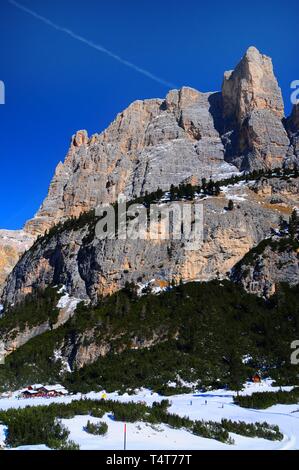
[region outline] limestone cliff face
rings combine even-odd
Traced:
[[[274,235],[273,237],[263,241],[261,245],[250,252],[232,269],[230,276],[231,280],[240,284],[247,291],[267,298],[274,294],[278,284],[283,282],[291,285],[295,285],[299,283],[299,256],[298,243],[284,240],[281,236]],[[251,190],[256,194],[259,202],[265,206],[270,207],[280,212],[281,216],[287,221],[293,209],[299,210],[299,177],[286,179],[280,178],[273,178],[269,179],[263,178],[249,185]]]
[[[274,207],[279,207],[286,215],[291,213],[296,206],[299,210],[299,181],[298,177],[291,178],[287,179],[277,177],[269,179],[266,178],[262,178],[250,185],[250,189],[256,193],[263,201],[270,204]]]
[[[34,219],[30,220],[26,225],[25,230],[35,235],[44,231],[57,222],[89,210],[102,202],[113,202],[121,192],[130,198],[154,191],[159,187],[165,190],[172,184],[177,185],[192,175],[199,179],[211,176],[216,179],[226,174],[234,173],[238,169],[224,161],[224,149],[215,121],[221,112],[221,96],[217,93],[201,93],[193,89],[185,87],[180,90],[171,90],[165,100],[154,99],[135,102],[117,116],[114,122],[102,133],[89,138],[86,131],[79,131],[72,139],[70,148],[64,163],[59,163],[49,189],[48,195]]]
[[[117,346],[117,353],[120,353],[128,347],[125,342],[122,344],[121,340],[125,333],[120,333],[111,337],[102,338],[100,342],[96,340],[97,334],[98,334],[95,328],[91,328],[71,339],[65,337],[58,346],[59,356],[70,366],[71,370],[79,369],[86,365],[91,364],[101,357],[105,357],[108,353],[115,352],[115,344],[116,340],[120,340]],[[135,337],[131,338],[129,347],[133,349],[141,349],[153,347],[156,344],[163,342],[163,334],[158,332],[152,331],[152,338],[148,339],[141,337]]]
[[[6,278],[18,261],[21,254],[32,245],[33,241],[33,237],[31,235],[20,230],[21,231],[0,230],[0,294],[2,289],[3,284]]]
[[[70,295],[83,299],[90,299],[92,303],[96,303],[102,295],[107,295],[125,286],[125,282],[146,283],[153,279],[169,282],[182,279],[185,281],[196,280],[206,281],[214,278],[223,278],[236,262],[240,260],[249,249],[271,233],[271,228],[278,224],[279,212],[260,204],[260,202],[239,197],[240,201],[236,203],[233,212],[226,209],[228,201],[233,195],[228,192],[227,197],[209,198],[203,201],[204,207],[204,242],[197,250],[187,250],[184,240],[131,240],[100,240],[96,238],[90,225],[61,231],[37,241],[31,250],[25,254],[7,280],[2,300],[9,304],[20,301],[37,286],[43,288],[49,285],[64,284]],[[242,187],[242,193],[250,194],[250,191]]]
[[[267,298],[274,294],[279,283],[286,282],[291,285],[297,285],[299,280],[299,249],[292,245],[286,246],[283,250],[269,243],[261,253],[255,254],[248,260],[248,256],[245,257],[244,262],[241,261],[233,270],[230,278],[235,282],[239,283],[244,289],[251,293]]]
[[[274,74],[271,59],[251,46],[233,72],[225,72],[221,93],[202,93],[192,88],[184,87],[179,90],[171,90],[164,99],[153,99],[135,102],[117,116],[114,122],[104,132],[88,137],[87,131],[79,131],[72,137],[71,144],[64,163],[59,163],[49,189],[49,193],[35,217],[26,224],[25,230],[34,235],[42,233],[57,222],[91,209],[101,202],[113,202],[122,191],[129,197],[142,195],[160,188],[168,189],[171,184],[177,185],[188,178],[200,179],[204,177],[218,179],[238,169],[234,165],[243,170],[278,167],[297,158],[283,124],[284,108],[281,92]]]
[[[289,145],[289,140],[282,122],[284,115],[284,109],[281,91],[273,72],[272,62],[270,58],[261,54],[255,47],[250,47],[234,71],[225,72],[222,89],[224,125],[226,133],[224,137],[228,147],[228,156],[232,162],[242,169],[273,168],[283,166]]]
[[[222,91],[224,103],[224,117],[235,120],[241,125],[244,120],[252,111],[268,109],[281,120],[284,116],[284,109],[281,91],[274,75],[272,62],[270,58],[262,54],[254,47],[249,47],[241,61],[233,71],[225,73]]]

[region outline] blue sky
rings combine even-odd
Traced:
[[[45,195],[56,165],[65,156],[71,135],[78,129],[87,129],[90,134],[104,129],[119,111],[136,99],[165,96],[168,87],[120,63],[114,59],[54,29],[13,6],[6,0],[0,0],[0,78],[6,85],[6,104],[0,106],[0,154],[1,162],[0,207],[0,228],[18,229],[37,210]],[[287,114],[291,107],[289,101],[291,81],[299,78],[298,43],[299,5],[297,1],[254,1],[203,2],[192,0],[186,2],[174,0],[106,0],[17,0],[23,5],[88,39],[103,46],[127,60],[178,86],[187,85],[203,91],[220,90],[224,70],[233,68],[250,45],[255,45],[264,53],[272,57],[276,74],[283,91]]]

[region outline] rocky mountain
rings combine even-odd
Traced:
[[[46,198],[35,217],[26,223],[25,230],[35,235],[43,232],[57,222],[95,207],[98,203],[115,201],[119,193],[123,193],[130,198],[154,191],[159,187],[165,190],[172,184],[177,185],[187,178],[208,178],[219,179],[226,175],[242,170],[280,167],[297,157],[283,124],[284,108],[281,92],[274,74],[271,59],[260,53],[255,47],[250,47],[234,71],[225,72],[222,91],[213,93],[203,93],[188,87],[170,91],[164,99],[137,100],[118,115],[113,123],[102,133],[89,136],[86,130],[79,131],[72,137],[70,147],[64,162],[58,164]],[[296,122],[295,115],[290,122]]]
[[[164,99],[154,99],[135,102],[117,116],[114,122],[103,132],[89,137],[86,131],[79,131],[73,136],[65,161],[58,164],[46,198],[34,218],[27,222],[24,229],[29,245],[37,237],[55,225],[95,208],[100,203],[115,202],[121,192],[131,199],[159,189],[168,190],[171,184],[178,185],[182,182],[196,184],[203,178],[219,180],[243,170],[264,169],[286,166],[297,161],[298,108],[294,108],[292,116],[285,121],[281,92],[274,74],[271,59],[262,54],[255,47],[250,47],[234,70],[225,73],[221,92],[203,93],[188,87],[170,91]],[[289,203],[294,204],[294,195],[283,205],[276,206],[248,187],[243,187],[246,196],[238,199],[239,208],[229,214],[225,209],[230,192],[225,193],[226,200],[213,198],[205,201],[205,238],[202,250],[187,253],[181,246],[170,247],[168,243],[118,243],[100,242],[88,234],[89,226],[81,226],[79,230],[63,230],[37,243],[29,253],[24,255],[9,278],[4,290],[3,301],[7,303],[18,301],[37,287],[53,283],[66,285],[71,294],[94,300],[123,286],[126,281],[154,278],[198,279],[205,280],[224,275],[253,246],[270,233],[271,227],[277,225],[279,214],[290,212]],[[2,260],[1,280],[5,278],[17,259],[6,255]]]
[[[224,277],[236,262],[240,260],[248,250],[271,233],[271,228],[278,225],[279,213],[275,210],[262,205],[258,200],[254,201],[250,200],[251,190],[246,187],[227,191],[225,196],[209,198],[203,201],[204,221],[204,237],[202,246],[197,250],[187,250],[183,240],[133,240],[129,238],[125,240],[99,240],[94,233],[95,218],[89,222],[77,225],[67,224],[68,226],[41,239],[24,255],[9,277],[4,289],[3,302],[9,304],[19,302],[37,286],[44,288],[49,285],[65,285],[69,294],[84,299],[88,299],[95,303],[104,295],[110,294],[124,287],[126,282],[145,283],[153,279],[165,280],[170,286],[171,281],[208,280],[219,277]],[[238,190],[245,200],[239,201],[235,209],[231,211],[226,210],[230,196],[238,198]]]
[[[137,386],[166,387],[178,377],[208,386],[227,386],[230,381],[242,384],[248,375],[268,364],[271,377],[294,383],[295,369],[286,367],[289,356],[288,346],[298,332],[297,306],[299,279],[299,224],[293,208],[299,209],[299,178],[297,165],[299,154],[299,106],[295,106],[290,117],[285,118],[282,98],[270,59],[251,46],[234,70],[225,73],[221,92],[203,93],[188,87],[170,91],[165,98],[137,101],[121,112],[104,132],[90,136],[83,129],[74,135],[64,162],[58,164],[46,198],[34,218],[28,221],[22,231],[0,231],[0,301],[1,305],[0,334],[6,357],[5,367],[0,370],[0,388],[22,387],[30,382],[57,380],[68,375],[68,386],[89,391],[95,386],[133,387]],[[174,200],[180,206],[202,206],[202,242],[191,250],[185,235],[178,239],[152,238],[148,229],[143,239],[100,239],[96,227],[99,219],[94,210],[100,203],[116,203],[120,193],[149,211],[149,201],[154,201],[159,208],[169,209]],[[165,218],[157,221],[158,232],[163,232]],[[278,341],[273,339],[283,323]],[[251,356],[249,365],[243,359],[245,355]],[[149,377],[148,363],[155,375]]]

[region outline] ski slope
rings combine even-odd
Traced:
[[[165,424],[153,425],[143,422],[127,423],[127,450],[134,450],[148,449],[155,450],[178,450],[182,449],[189,450],[201,449],[206,450],[220,449],[257,450],[284,450],[299,449],[299,405],[276,405],[264,410],[245,409],[233,404],[233,397],[235,392],[224,390],[216,390],[211,392],[201,393],[193,393],[168,397],[171,403],[169,412],[188,417],[193,420],[201,419],[205,420],[220,421],[223,417],[236,421],[254,422],[259,421],[278,425],[284,436],[283,441],[270,441],[258,438],[250,438],[231,433],[231,437],[235,440],[234,445],[224,444],[215,440],[198,437],[183,429],[172,429]],[[71,419],[63,419],[62,423],[71,431],[69,438],[79,444],[82,450],[123,450],[123,423],[114,421],[113,417],[107,412],[100,420],[108,423],[108,432],[106,436],[96,436],[86,433],[83,429],[88,420],[96,423],[100,419],[87,416],[77,416]],[[0,400],[0,409],[5,410],[19,407],[45,405],[55,402],[69,403],[71,401],[85,396],[94,399],[102,398],[102,393],[91,392],[86,395],[79,394],[65,397],[53,398],[17,399],[17,392],[10,398]],[[155,401],[161,401],[164,397],[143,388],[134,395],[111,393],[107,394],[107,398],[123,402],[132,401],[136,402],[142,401],[150,405]],[[279,387],[273,387],[270,380],[257,384],[247,383],[242,394],[249,394],[259,391],[277,391]],[[41,442],[39,446],[24,446],[18,449],[47,449]],[[5,441],[5,426],[0,425],[0,443]],[[284,387],[283,390],[289,390],[293,387]]]

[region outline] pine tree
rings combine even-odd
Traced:
[[[210,179],[207,185],[207,189],[206,187],[207,192],[209,195],[213,195],[214,189],[214,182]]]
[[[170,200],[173,201],[176,199],[176,190],[173,184],[171,184],[170,191]]]
[[[279,229],[280,233],[284,233],[286,227],[286,223],[285,219],[281,216],[279,218]]]
[[[214,186],[214,193],[217,197],[220,193],[220,186],[219,182],[216,182]]]
[[[230,199],[228,203],[228,210],[232,211],[234,208],[234,204],[232,200]]]
[[[156,192],[156,196],[158,200],[162,198],[163,194],[163,192],[161,188],[158,188]]]
[[[185,195],[185,190],[184,185],[180,184],[178,190],[178,198],[179,200],[183,198]]]
[[[289,234],[292,239],[294,239],[298,231],[299,225],[298,215],[296,210],[294,209],[289,220]]]
[[[185,194],[187,198],[187,199],[192,200],[193,200],[194,196],[194,190],[193,186],[189,183],[188,183],[185,188]]]

